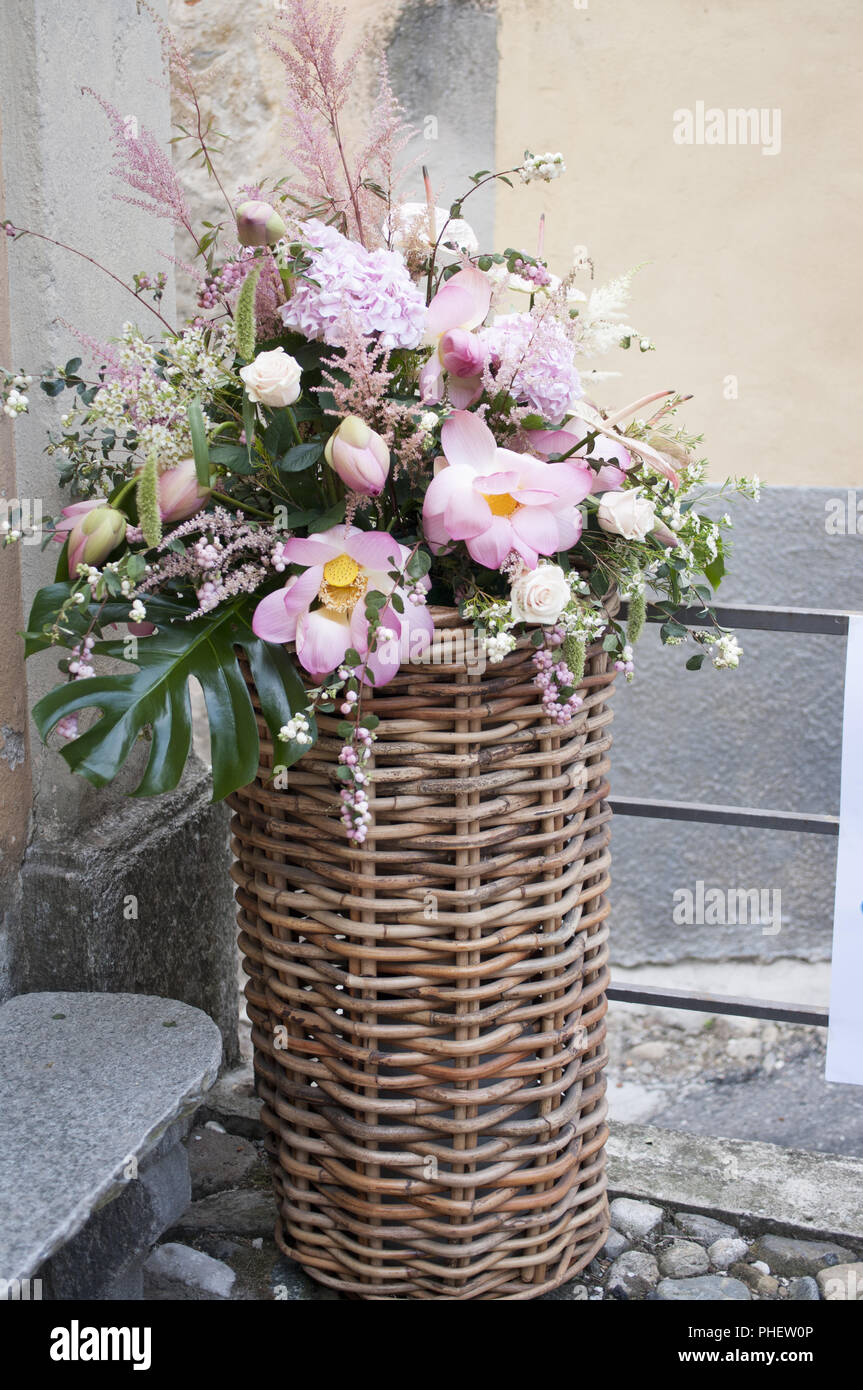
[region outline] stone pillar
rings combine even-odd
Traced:
[[[176,997],[207,1011],[222,1029],[227,1060],[235,1059],[237,1015],[233,909],[230,890],[227,812],[209,804],[208,772],[198,761],[175,794],[141,803],[123,795],[136,785],[132,767],[120,787],[98,790],[71,774],[55,749],[42,749],[34,730],[28,750],[28,707],[56,682],[56,656],[46,652],[29,663],[25,684],[19,630],[37,588],[52,579],[55,556],[34,545],[0,554],[0,610],[7,639],[0,679],[0,850],[4,873],[0,912],[0,988],[3,994],[58,989],[138,992]],[[169,92],[163,83],[157,37],[151,21],[131,0],[103,0],[96,13],[46,0],[8,0],[0,56],[4,216],[87,252],[127,281],[136,270],[169,270],[174,237],[169,223],[117,199],[106,117],[82,88],[88,85],[168,142]],[[66,321],[102,340],[115,335],[126,318],[143,324],[152,316],[89,262],[26,237],[0,253],[0,355],[5,365],[35,372],[81,353]],[[63,405],[31,391],[31,414],[15,422],[15,451],[3,436],[1,495],[30,499],[55,516],[68,497],[57,489],[55,463],[43,452],[47,426],[56,422]],[[171,321],[175,297],[170,279],[162,308]]]

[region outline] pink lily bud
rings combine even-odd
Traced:
[[[455,328],[443,333],[439,346],[439,354],[443,367],[449,374],[462,378],[478,376],[485,368],[487,356],[486,349],[476,335],[462,328]]]
[[[239,205],[236,211],[237,232],[240,243],[245,246],[256,246],[273,245],[287,234],[287,227],[282,218],[269,203],[258,200],[250,200]]]
[[[126,517],[119,511],[107,505],[98,505],[80,513],[68,531],[68,566],[70,577],[76,578],[79,564],[97,566],[103,562],[126,536]]]
[[[202,509],[210,495],[210,489],[198,484],[194,460],[189,458],[183,460],[173,468],[161,473],[158,478],[158,495],[160,515],[163,522],[177,522],[186,520]]]
[[[324,452],[325,461],[335,470],[347,488],[364,495],[377,496],[383,489],[389,472],[390,462],[389,448],[384,440],[361,419],[356,416],[347,416],[328,440]]]

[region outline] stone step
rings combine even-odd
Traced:
[[[201,1099],[218,1075],[222,1044],[218,1027],[200,1010],[173,1000],[140,995],[50,992],[17,996],[0,1007],[0,1269],[0,1294],[5,1297],[140,1298],[142,1260],[153,1243],[189,1204],[190,1192],[188,1160],[182,1144]]]

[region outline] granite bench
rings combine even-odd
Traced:
[[[173,1000],[129,994],[35,993],[14,998],[0,1007],[0,1298],[135,1299],[142,1295],[142,1264],[155,1240],[182,1214],[191,1199],[188,1161],[183,1143],[200,1100],[216,1079],[221,1059],[221,1036],[214,1022],[199,1010]]]

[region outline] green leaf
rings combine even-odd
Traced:
[[[41,589],[37,592],[29,615],[28,626],[25,636],[25,656],[28,657],[51,646],[49,639],[43,636],[42,629],[54,622],[62,605],[69,596],[73,586],[68,582],[56,582]],[[72,608],[68,615],[68,626],[85,636],[89,623],[89,617],[85,608]]]
[[[232,473],[241,476],[249,475],[255,471],[255,464],[249,459],[246,447],[241,445],[219,445],[213,447],[210,452],[210,458],[212,463],[222,466]]]
[[[699,670],[707,656],[706,652],[700,652],[689,658],[685,664],[686,670]]]
[[[200,402],[196,399],[190,402],[187,409],[197,481],[201,487],[210,487],[210,468],[209,453],[204,416]]]
[[[294,438],[289,415],[286,409],[282,408],[274,411],[271,419],[265,428],[262,438],[264,448],[271,459],[277,458],[288,449]]]
[[[406,570],[407,575],[412,579],[419,579],[425,576],[429,571],[431,567],[431,559],[428,553],[422,549],[418,549],[410,558],[407,565]]]
[[[60,749],[69,766],[98,787],[115,778],[143,730],[151,730],[150,754],[145,773],[133,795],[151,795],[172,790],[180,780],[191,744],[191,712],[188,682],[194,676],[203,688],[210,731],[214,801],[255,779],[259,758],[259,741],[255,714],[235,649],[241,646],[250,663],[265,720],[274,739],[293,713],[306,710],[307,698],[301,680],[284,648],[260,641],[251,629],[251,616],[257,599],[245,595],[211,614],[187,620],[189,610],[161,596],[147,597],[147,619],[157,624],[157,633],[138,641],[134,663],[128,655],[128,639],[97,642],[93,652],[138,667],[118,674],[96,676],[62,685],[38,701],[32,714],[44,740],[62,717],[95,707],[102,715],[87,731]],[[105,623],[125,621],[128,603],[107,604],[101,615]],[[309,745],[293,751],[296,759]]]
[[[686,627],[675,620],[669,619],[660,627],[660,634],[661,640],[664,644],[670,639],[683,639],[687,637],[688,633]]]
[[[251,463],[251,453],[255,437],[256,419],[255,406],[245,394],[242,403],[242,416],[245,435],[245,446],[247,454],[247,458]]]
[[[328,529],[344,520],[345,512],[345,500],[342,499],[327,511],[310,522],[307,528],[308,534],[313,534]]]
[[[279,470],[283,472],[293,473],[303,471],[313,465],[321,455],[322,447],[320,441],[314,441],[295,445],[289,449],[277,463]]]
[[[725,564],[721,552],[714,560],[705,565],[704,572],[714,591],[718,589],[725,572]]]

